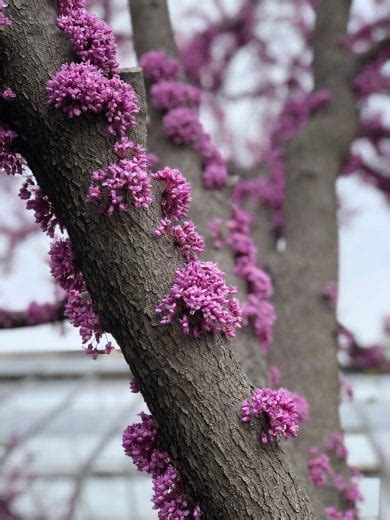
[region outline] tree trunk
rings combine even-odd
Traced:
[[[353,55],[343,47],[342,42],[346,34],[350,5],[350,0],[323,0],[318,3],[316,25],[313,37],[314,51],[313,66],[315,90],[328,89],[333,97],[329,104],[312,117],[308,124],[290,143],[287,156],[287,185],[285,202],[287,247],[284,253],[271,255],[268,260],[275,286],[275,302],[278,318],[275,331],[275,348],[270,349],[271,359],[281,368],[283,385],[306,396],[310,404],[310,421],[304,425],[295,451],[298,465],[306,461],[309,448],[313,446],[322,447],[329,433],[341,431],[339,415],[339,374],[336,337],[337,325],[335,312],[330,310],[321,297],[321,293],[328,282],[336,282],[338,278],[338,250],[337,203],[335,189],[336,179],[348,154],[357,126],[356,103],[352,92],[353,70]],[[337,490],[326,488],[316,489],[326,505],[335,504],[341,498]],[[307,473],[307,469],[303,465],[301,469]]]
[[[67,37],[56,28],[54,2],[46,0],[19,0],[10,2],[7,13],[13,24],[0,33],[1,71],[2,86],[11,86],[17,96],[9,105],[5,116],[19,135],[20,150],[27,160],[44,192],[50,197],[56,212],[65,224],[75,248],[77,260],[84,275],[97,312],[101,316],[105,329],[115,336],[139,384],[143,395],[157,423],[163,448],[169,452],[182,476],[186,493],[195,502],[199,502],[207,519],[312,518],[311,508],[306,495],[297,482],[282,450],[278,445],[261,446],[255,429],[249,430],[240,420],[240,405],[250,392],[250,386],[233,355],[229,344],[219,336],[215,337],[205,335],[199,339],[184,336],[177,326],[160,326],[154,309],[171,284],[174,272],[180,265],[179,253],[170,242],[156,237],[154,231],[160,215],[156,201],[147,212],[133,208],[124,214],[109,216],[98,213],[93,205],[86,204],[85,199],[91,172],[107,165],[111,159],[112,142],[100,117],[88,115],[73,121],[47,105],[45,87],[48,79],[64,63],[73,60]]]

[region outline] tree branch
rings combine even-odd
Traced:
[[[65,321],[64,311],[65,309],[65,301],[62,300],[58,302],[45,304],[40,304],[32,302],[26,310],[22,311],[14,311],[0,308],[0,330],[9,329],[20,328],[46,324]]]
[[[380,53],[389,47],[390,43],[390,37],[387,37],[380,40],[373,44],[367,51],[357,54],[355,58],[355,72],[357,73],[367,65],[378,57]]]

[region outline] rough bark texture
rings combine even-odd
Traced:
[[[194,152],[188,147],[175,145],[166,139],[162,130],[161,117],[161,112],[156,111],[149,102],[148,146],[161,160],[161,164],[177,168],[182,171],[185,176],[191,183],[193,198],[189,217],[193,220],[201,234],[207,239],[210,235],[210,223],[214,218],[219,217],[226,221],[231,218],[231,186],[221,190],[207,190],[203,187],[201,158],[199,154]],[[151,50],[163,49],[171,56],[177,56],[177,50],[171,27],[169,14],[165,0],[131,0],[130,5],[135,50],[138,57]],[[258,340],[250,326],[241,328],[233,344],[233,349],[250,381],[255,387],[266,386],[268,378],[266,364],[261,354]],[[207,258],[216,262],[226,274],[230,284],[238,288],[238,295],[241,302],[245,301],[247,292],[244,282],[233,275],[234,259],[228,246],[218,250],[214,248],[211,239],[206,241],[206,252]]]
[[[131,208],[126,214],[110,216],[101,215],[93,205],[86,205],[85,198],[91,172],[108,164],[111,159],[111,141],[100,118],[86,116],[76,120],[69,120],[60,112],[47,106],[44,86],[51,75],[72,58],[69,42],[56,27],[54,0],[15,0],[10,2],[6,12],[14,24],[0,35],[2,85],[12,86],[17,96],[9,105],[7,119],[19,134],[20,150],[26,158],[44,191],[51,198],[58,216],[64,221],[75,248],[77,260],[83,272],[97,312],[102,317],[105,329],[114,335],[139,383],[143,395],[158,424],[162,445],[171,455],[182,475],[186,492],[195,501],[200,503],[207,519],[313,518],[307,497],[298,484],[282,450],[277,445],[261,446],[254,428],[248,429],[240,421],[240,404],[250,391],[249,383],[232,354],[229,344],[220,337],[205,336],[199,339],[184,336],[177,326],[160,327],[154,309],[172,281],[174,271],[182,261],[171,243],[155,236],[154,230],[159,218],[158,199],[147,212]]]
[[[275,286],[275,301],[278,318],[275,333],[275,348],[271,349],[271,358],[282,370],[282,384],[307,396],[311,409],[310,420],[303,428],[298,440],[297,463],[303,463],[311,446],[321,447],[329,433],[341,431],[338,411],[339,399],[339,382],[336,337],[337,326],[335,313],[327,308],[320,295],[327,283],[338,280],[338,239],[335,184],[337,176],[347,155],[356,130],[356,105],[351,87],[353,78],[353,57],[340,43],[346,34],[350,5],[350,0],[323,0],[318,3],[316,25],[313,37],[314,47],[313,69],[315,90],[326,89],[332,93],[332,99],[328,106],[312,117],[309,123],[290,144],[287,159],[288,173],[285,205],[287,249],[284,253],[272,255],[269,259]],[[317,491],[327,505],[337,503],[339,494],[322,488]]]

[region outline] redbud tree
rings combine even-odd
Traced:
[[[357,471],[348,467],[338,411],[340,387],[336,337],[343,335],[351,361],[363,367],[386,363],[379,348],[363,357],[352,333],[336,322],[338,251],[336,180],[339,175],[361,175],[388,196],[390,183],[384,166],[388,157],[388,127],[373,102],[390,88],[386,64],[389,57],[385,3],[373,0],[374,17],[348,0],[305,0],[217,2],[188,2],[174,32],[166,0],[130,0],[129,6],[109,1],[58,0],[0,1],[0,172],[20,183],[19,198],[51,240],[49,255],[50,270],[61,297],[48,304],[31,303],[25,311],[0,310],[0,328],[28,326],[67,319],[80,333],[80,342],[89,356],[109,355],[115,345],[104,338],[111,333],[131,370],[131,391],[142,393],[150,411],[123,431],[123,449],[139,470],[148,472],[153,480],[153,504],[160,519],[330,518],[350,520],[356,518],[360,496]],[[20,227],[0,229],[9,240],[8,260],[18,243],[37,230],[18,207]],[[115,27],[115,15],[130,10],[131,27]],[[121,69],[119,55],[137,60],[138,68]],[[184,20],[199,21],[188,33]],[[172,1],[170,7],[174,20],[178,3]]]

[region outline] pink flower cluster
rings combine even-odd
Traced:
[[[0,27],[2,26],[11,25],[11,20],[10,22],[9,18],[4,15],[3,10],[8,6],[5,2],[1,1],[0,2]]]
[[[329,477],[332,473],[329,456],[325,453],[321,453],[318,448],[311,448],[309,452],[310,456],[308,462],[308,466],[309,474],[314,485],[319,487],[324,486],[327,482]]]
[[[190,221],[186,221],[178,225],[172,225],[172,220],[177,220],[187,215],[191,200],[191,187],[179,170],[166,167],[162,170],[155,172],[151,177],[164,183],[164,188],[161,199],[161,209],[163,216],[156,230],[157,236],[168,235],[179,248],[183,256],[187,260],[196,260],[197,254],[203,252],[204,248],[204,239],[197,233],[195,225]]]
[[[162,170],[157,171],[152,175],[153,179],[164,182],[164,190],[162,195],[161,208],[163,216],[169,219],[178,219],[187,215],[192,198],[191,197],[191,187],[179,170],[167,167]]]
[[[241,209],[237,203],[233,203],[232,210],[232,218],[228,221],[227,225],[229,233],[227,238],[227,242],[233,251],[235,256],[235,263],[234,274],[246,281],[249,295],[247,301],[244,303],[242,312],[244,323],[251,322],[262,349],[266,352],[268,347],[272,341],[272,329],[276,319],[274,308],[270,301],[273,292],[271,278],[257,265],[257,248],[253,240],[250,235],[250,229],[252,217],[248,212]]]
[[[108,73],[114,74],[118,68],[118,64],[116,60],[116,44],[112,29],[107,23],[99,18],[94,14],[86,12],[83,8],[69,10],[67,14],[59,17],[58,22],[58,27],[67,34],[69,35],[73,42],[74,48],[76,53],[83,61],[87,61]]]
[[[17,136],[17,134],[6,125],[0,123],[0,172],[4,172],[8,175],[13,175],[21,173],[25,162],[23,158],[13,150],[13,144]],[[11,100],[15,97],[15,93],[9,88],[7,88],[0,92],[0,101],[7,101]],[[1,26],[1,20],[9,20],[6,18],[2,18],[1,11],[3,7],[4,9],[7,5],[0,1],[0,28]]]
[[[242,406],[242,422],[250,422],[252,417],[261,417],[266,420],[267,425],[265,430],[261,432],[260,439],[262,443],[266,444],[281,439],[285,439],[298,436],[299,424],[302,420],[298,412],[295,395],[285,388],[280,388],[276,391],[269,388],[259,388],[254,393],[250,400],[243,401]]]
[[[93,310],[92,301],[87,289],[83,275],[76,265],[76,261],[72,245],[69,239],[62,239],[53,242],[49,251],[50,259],[50,267],[52,276],[64,291],[66,296],[65,315],[69,320],[71,324],[79,329],[83,344],[90,342],[86,348],[88,354],[95,358],[103,351],[97,349],[95,343],[99,344],[103,334],[103,328],[100,319]],[[103,352],[109,354],[112,349],[111,343],[107,343]]]
[[[177,225],[172,225],[172,220],[177,220],[187,215],[191,199],[191,191],[190,186],[179,170],[173,169],[167,167],[154,173],[153,178],[164,183],[164,190],[161,197],[161,209],[163,217],[156,231],[157,236],[166,235],[172,239],[179,248],[185,260],[189,262],[182,268],[176,271],[173,285],[168,293],[164,297],[155,311],[164,315],[159,323],[166,324],[178,320],[185,334],[193,333],[197,338],[202,332],[222,333],[229,337],[234,337],[236,328],[241,325],[241,315],[238,300],[229,296],[237,291],[226,285],[224,275],[215,263],[207,262],[200,262],[196,256],[204,250],[204,240],[197,232],[195,226],[190,220]]]
[[[144,471],[152,475],[153,479],[153,494],[152,501],[154,505],[154,509],[158,510],[158,518],[161,520],[179,520],[188,518],[201,519],[201,511],[198,505],[191,510],[188,500],[183,493],[180,476],[171,463],[170,457],[167,453],[160,450],[158,446],[158,437],[156,425],[151,415],[142,412],[138,415],[141,417],[141,422],[133,424],[127,427],[123,433],[122,442],[125,453],[131,458],[139,471]]]
[[[325,443],[325,451],[321,452],[319,448],[314,447],[309,450],[308,471],[315,486],[322,487],[326,485],[335,487],[343,497],[351,506],[348,510],[343,511],[331,506],[324,508],[328,519],[333,520],[353,520],[357,518],[356,503],[362,499],[359,487],[359,480],[361,476],[359,472],[351,467],[350,472],[350,478],[348,479],[344,476],[335,472],[332,466],[331,457],[341,459],[346,459],[348,453],[343,440],[343,435],[339,433],[334,433],[329,435]]]
[[[172,226],[169,230],[169,234],[175,244],[179,246],[180,251],[186,260],[193,261],[197,259],[197,254],[204,252],[204,240],[202,236],[197,233],[196,228],[192,221],[186,221],[181,225]]]
[[[141,57],[140,64],[143,70],[145,77],[153,83],[169,80],[170,81],[178,79],[181,73],[181,69],[179,63],[175,58],[167,56],[163,50],[153,50],[145,54]]]
[[[199,107],[201,100],[201,91],[197,88],[179,81],[162,81],[153,85],[150,90],[151,99],[153,106],[159,110],[167,112],[173,109],[185,106],[190,106]]]
[[[36,184],[32,176],[29,176],[23,184],[19,192],[19,197],[23,200],[27,200],[26,209],[34,211],[35,222],[40,225],[41,229],[50,237],[53,238],[57,227],[63,232],[64,230],[64,226],[55,215],[53,207],[49,199]]]
[[[152,199],[151,192],[151,185],[148,176],[146,172],[148,167],[146,153],[143,147],[136,145],[125,136],[120,142],[115,145],[117,155],[124,157],[117,162],[109,165],[107,169],[103,170],[98,170],[92,173],[92,181],[88,191],[87,200],[89,202],[107,201],[105,209],[108,214],[112,214],[115,210],[124,211],[127,209],[127,199],[131,199],[135,207],[140,208],[147,208],[150,204]]]
[[[136,207],[147,208],[151,201],[151,187],[147,172],[148,166],[145,150],[131,142],[125,135],[127,130],[136,126],[136,117],[139,112],[138,100],[134,89],[128,84],[122,81],[117,73],[118,64],[116,60],[116,43],[111,28],[95,15],[85,12],[84,1],[61,1],[58,4],[59,13],[58,26],[71,37],[76,54],[81,59],[81,63],[64,64],[59,71],[49,81],[47,85],[48,103],[65,112],[70,118],[77,117],[87,112],[103,113],[107,122],[107,131],[117,139],[114,145],[114,151],[121,159],[105,168],[92,173],[92,182],[86,199],[90,202],[102,202],[106,211],[110,214],[116,210],[125,211],[128,207],[129,198]],[[126,150],[129,157],[124,156]]]
[[[22,157],[17,153],[13,152],[13,143],[17,136],[17,134],[13,131],[6,125],[0,124],[0,172],[2,171],[8,175],[13,175],[21,173],[24,165],[24,161]]]
[[[227,177],[227,173],[225,161],[200,122],[197,108],[200,104],[201,94],[199,89],[177,80],[182,73],[181,68],[177,60],[166,55],[164,51],[151,51],[142,56],[140,63],[145,75],[153,84],[151,88],[151,101],[154,107],[164,112],[163,127],[166,136],[176,144],[181,145],[188,144],[201,155],[204,167],[203,180],[205,188],[215,189],[222,188],[225,184]]]
[[[176,271],[173,285],[168,293],[162,300],[156,312],[164,315],[160,323],[167,324],[177,319],[181,325],[183,332],[188,335],[191,331],[197,337],[203,332],[221,333],[228,337],[234,337],[236,329],[241,326],[241,318],[239,302],[236,298],[230,298],[231,295],[236,293],[236,289],[227,286],[225,282],[225,275],[214,262],[191,261],[182,268]]]
[[[356,509],[353,508],[345,511],[342,511],[334,507],[326,507],[325,510],[326,515],[328,520],[357,520],[357,514]]]

